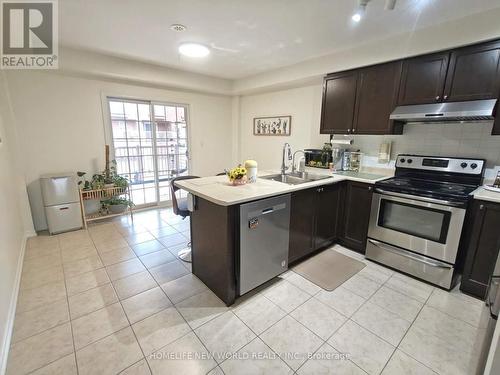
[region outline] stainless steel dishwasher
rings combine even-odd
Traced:
[[[289,229],[290,225],[290,194],[287,194],[240,205],[240,245],[238,283],[240,296],[287,270],[288,264]]]

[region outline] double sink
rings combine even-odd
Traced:
[[[280,174],[276,174],[264,176],[260,177],[260,178],[279,182],[292,185],[296,185],[320,180],[332,177],[328,175],[322,175],[305,172],[291,172],[293,173]]]

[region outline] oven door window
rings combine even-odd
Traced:
[[[380,203],[380,207],[378,221],[379,226],[421,238],[445,244],[446,240],[451,216],[451,212],[389,200],[382,199]]]

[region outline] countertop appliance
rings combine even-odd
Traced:
[[[327,152],[321,149],[304,149],[305,161],[305,165],[309,167],[324,168],[329,168],[329,165],[332,161],[332,152]]]
[[[366,257],[449,290],[457,283],[456,265],[460,239],[470,195],[482,182],[485,162],[483,159],[468,159],[400,154],[397,159],[395,177],[375,183],[375,187],[372,202],[366,252]]]
[[[498,323],[498,318],[500,310],[500,255],[497,259],[493,274],[490,281],[484,307],[482,313],[475,345],[481,351],[478,360],[476,375],[489,374],[500,374],[500,346],[498,332],[494,336],[496,330],[500,330],[500,326]]]
[[[490,120],[494,118],[497,99],[491,99],[487,100],[478,100],[459,102],[449,102],[428,104],[397,106],[390,116],[391,120],[402,122],[422,122],[426,123],[430,122],[451,121],[477,121]]]
[[[64,173],[62,174],[53,174],[41,176],[40,180],[45,212],[47,220],[49,233],[55,234],[82,228],[82,218],[76,173]]]
[[[288,264],[289,231],[290,219],[290,204],[291,198],[290,194],[278,196],[240,205],[240,248],[238,264],[238,278],[239,294],[242,295],[287,270]]]

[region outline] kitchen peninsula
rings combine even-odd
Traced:
[[[265,278],[265,271],[275,259],[270,253],[281,247],[286,246],[285,263],[278,263],[278,274],[285,271],[290,263],[294,262],[342,238],[363,243],[367,228],[367,215],[356,215],[357,221],[351,213],[369,209],[371,200],[372,184],[389,176],[364,173],[350,175],[324,175],[313,181],[294,184],[289,184],[262,178],[274,172],[268,171],[259,173],[259,177],[255,183],[238,186],[233,186],[229,184],[226,176],[214,176],[175,182],[178,187],[187,191],[194,197],[191,215],[192,271],[199,278],[220,298],[228,305],[233,304],[236,298],[249,290],[244,279],[244,268],[248,266],[250,260],[246,261],[241,250],[246,245],[241,239],[245,237],[249,242],[263,241],[256,251],[263,251],[260,265],[249,268],[251,275],[262,273],[260,285],[273,277]],[[285,207],[290,214],[281,222],[273,221],[268,213],[282,211],[283,218]],[[261,205],[259,214],[264,214],[269,222],[264,222],[264,216],[260,225],[252,204]],[[251,233],[248,239],[243,232],[248,228],[255,229],[259,225],[260,232]],[[278,245],[271,243],[269,238],[278,241]],[[248,285],[258,286],[253,279]],[[244,211],[251,216],[242,216]],[[246,206],[250,207],[250,211],[246,212]],[[271,257],[266,262],[266,256]]]

